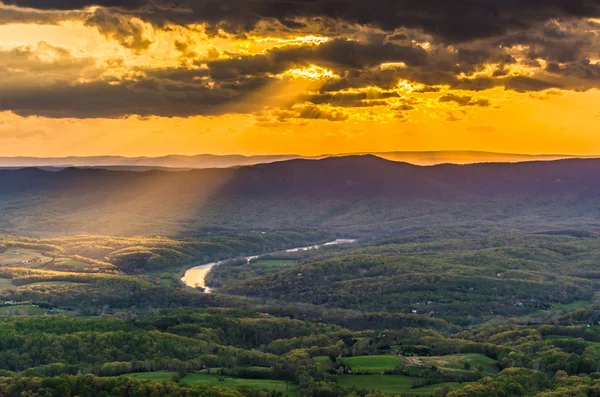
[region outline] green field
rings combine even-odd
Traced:
[[[407,376],[397,375],[387,375],[375,374],[373,375],[345,375],[339,376],[339,384],[345,387],[360,389],[373,390],[393,395],[404,393],[418,395],[431,395],[433,389],[448,386],[452,388],[457,388],[466,385],[466,383],[461,384],[452,382],[442,383],[415,388],[411,387],[412,383],[415,378]]]
[[[542,321],[548,321],[552,318],[576,309],[584,308],[588,306],[592,305],[592,301],[588,300],[579,300],[569,303],[557,303],[553,304],[551,309],[541,310],[519,317],[519,321],[526,323],[533,320]]]
[[[32,269],[37,269],[71,271],[75,271],[76,272],[89,267],[90,265],[80,261],[75,260],[69,257],[63,257],[53,258],[44,254],[43,252],[17,247],[10,247],[0,254],[0,266],[15,267],[20,267]]]
[[[455,354],[442,356],[418,357],[416,359],[422,362],[423,365],[428,367],[435,366],[440,369],[448,371],[465,371],[465,363],[469,363],[471,371],[475,371],[479,366],[483,369],[482,373],[490,374],[494,374],[498,372],[498,368],[494,360],[482,354],[477,354]]]
[[[63,268],[70,271],[76,271],[91,267],[89,264],[66,257],[61,258],[57,258],[52,262],[51,266],[54,268]]]
[[[0,290],[2,290],[13,289],[17,287],[13,284],[12,283],[12,279],[4,278],[0,278]]]
[[[314,359],[312,360],[322,363],[327,364],[331,363],[331,358],[330,360],[329,356],[317,356],[312,358]]]
[[[59,286],[63,285],[74,286],[84,285],[88,283],[75,282],[65,281],[44,281],[42,282],[37,282],[20,286],[20,288],[23,287],[47,286]]]
[[[267,269],[275,269],[283,267],[293,266],[293,265],[297,264],[297,260],[274,259],[260,259],[255,262],[252,262],[250,265]]]
[[[211,386],[228,387],[245,386],[261,390],[266,389],[285,393],[287,391],[290,395],[295,396],[298,394],[296,385],[290,382],[275,380],[251,379],[246,379],[225,377],[223,381],[219,381],[219,376],[211,374],[201,373],[187,373],[180,381],[185,384],[202,384]],[[141,379],[160,381],[171,381],[176,372],[145,372],[143,373],[134,373],[126,375]]]
[[[18,316],[34,316],[45,315],[48,311],[48,309],[41,308],[35,305],[25,305],[21,306],[11,305],[5,306],[0,306],[0,316],[9,316],[13,315]],[[54,309],[57,314],[70,316],[74,316],[74,312],[58,309]]]
[[[158,371],[156,372],[145,372],[126,374],[125,376],[133,377],[139,379],[157,381],[168,381],[172,380],[177,373],[176,372]]]
[[[398,357],[390,355],[372,355],[370,356],[359,356],[344,358],[343,361],[346,365],[350,366],[354,373],[360,372],[363,373],[380,373],[394,368],[401,364],[401,359]]]
[[[33,268],[41,267],[53,258],[46,256],[42,253],[28,249],[17,247],[10,247],[0,254],[0,266],[23,266]],[[23,261],[29,261],[27,265],[22,264]]]

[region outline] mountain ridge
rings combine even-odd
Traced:
[[[515,163],[485,163],[469,165],[444,164],[433,166],[422,166],[386,160],[373,155],[355,155],[312,160],[298,159],[243,167],[200,169],[178,172],[155,170],[140,172],[86,168],[68,168],[58,171],[48,171],[38,168],[0,170],[0,231],[37,235],[74,234],[186,234],[209,228],[235,229],[320,228],[347,235],[388,233],[388,228],[397,230],[411,225],[421,227],[470,220],[479,224],[502,225],[526,222],[541,226],[548,222],[567,224],[575,219],[583,219],[592,224],[600,214],[597,202],[600,192],[597,176],[600,172],[600,159],[572,159]]]
[[[169,155],[154,157],[144,156],[132,157],[107,155],[105,156],[34,157],[28,156],[0,157],[0,167],[36,167],[34,166],[63,168],[70,167],[130,167],[133,171],[135,167],[148,168],[196,169],[211,168],[225,168],[299,159],[321,159],[329,157],[341,157],[372,154],[393,161],[407,162],[418,165],[434,165],[447,163],[462,164],[469,164],[485,162],[519,162],[537,160],[547,161],[570,158],[598,158],[594,156],[557,154],[533,154],[501,153],[482,151],[454,150],[446,151],[409,151],[367,152],[332,154],[325,154],[313,156],[306,156],[295,154],[267,155],[252,155],[248,156],[239,154],[225,155],[206,154],[190,155]]]

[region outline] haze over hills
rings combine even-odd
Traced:
[[[137,172],[70,168],[55,172],[32,168],[0,171],[0,231],[36,235],[79,234],[187,234],[208,229],[255,229],[295,227],[318,227],[341,234],[349,235],[397,233],[405,228],[412,228],[464,224],[472,221],[484,226],[534,228],[541,224],[569,225],[573,222],[593,225],[600,212],[596,198],[600,193],[597,177],[600,173],[600,159],[578,159],[510,164],[504,163],[423,167],[367,155],[328,158],[320,160],[294,160],[245,167],[174,172],[158,171]]]
[[[532,154],[502,153],[479,151],[472,151],[451,150],[447,151],[409,151],[377,152],[372,154],[389,160],[396,161],[405,162],[417,165],[433,165],[449,163],[452,164],[468,164],[494,162],[510,162],[508,163],[531,161],[547,161],[574,158],[594,158],[598,156],[582,156],[559,154]]]
[[[559,154],[540,154],[534,155],[524,154],[499,153],[476,151],[395,151],[391,152],[368,152],[348,154],[325,154],[317,156],[304,156],[295,154],[246,156],[242,155],[223,155],[203,154],[187,156],[183,155],[171,155],[159,157],[90,156],[54,157],[45,158],[41,157],[0,157],[0,168],[45,167],[43,168],[90,167],[109,169],[142,171],[150,169],[172,169],[181,170],[211,168],[222,168],[251,165],[296,159],[318,159],[350,155],[361,155],[372,154],[389,160],[409,163],[417,165],[433,165],[446,163],[461,164],[468,164],[486,162],[518,162],[544,160],[553,160],[584,157],[580,156]]]
[[[273,155],[257,156],[201,154],[192,156],[176,155],[171,155],[159,157],[135,157],[113,156],[87,156],[53,157],[46,158],[40,157],[0,157],[0,167],[97,167],[101,168],[114,167],[139,167],[143,169],[154,168],[180,168],[184,169],[201,168],[222,168],[287,160],[300,157],[296,155]]]

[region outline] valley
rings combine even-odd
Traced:
[[[595,171],[596,162],[570,163],[547,163],[563,169],[572,191],[567,197],[555,182],[532,187],[528,175],[504,184],[514,187],[498,194],[457,182],[451,195],[445,173],[447,197],[437,203],[425,199],[433,188],[439,196],[440,182],[415,177],[408,190],[362,178],[360,184],[369,184],[370,196],[362,197],[349,181],[338,186],[331,181],[359,166],[352,159],[335,159],[332,174],[302,180],[302,168],[316,163],[279,164],[259,170],[262,179],[292,168],[295,182],[275,185],[266,198],[263,187],[260,199],[288,206],[293,202],[334,203],[338,211],[310,227],[297,213],[289,228],[211,226],[173,234],[119,235],[70,234],[30,237],[8,234],[14,223],[0,237],[0,389],[15,397],[19,390],[68,389],[83,396],[91,383],[95,390],[132,390],[147,395],[280,396],[428,396],[541,395],[560,390],[565,384],[592,391],[600,364],[600,324],[599,277],[600,229],[594,220],[593,194],[581,166]],[[226,202],[228,188],[249,203],[255,193],[252,186],[231,185],[220,192],[219,213],[227,214],[234,204]],[[359,158],[360,167],[400,167],[405,179],[415,169],[370,158]],[[559,206],[566,201],[590,210],[573,219]],[[64,200],[47,196],[34,205],[45,209]],[[149,197],[128,197],[130,207],[144,204]],[[87,217],[85,207],[71,206],[73,215]],[[515,198],[530,194],[532,198],[519,205]],[[491,204],[497,210],[480,218]],[[8,207],[7,216],[22,209]],[[75,189],[86,197],[85,185]],[[523,204],[531,214],[522,218]],[[10,192],[0,198],[6,205]],[[177,218],[164,218],[176,226]],[[253,208],[257,215],[267,207]],[[409,217],[391,215],[411,212]]]
[[[279,252],[268,253],[260,255],[249,256],[218,262],[214,262],[194,267],[186,271],[181,281],[189,287],[198,288],[202,288],[207,294],[213,291],[207,287],[205,280],[207,275],[211,272],[214,267],[219,266],[230,261],[234,263],[244,262],[245,260],[247,266],[252,262],[258,260],[263,257],[271,257],[278,254],[282,254],[306,251],[320,249],[318,248],[342,244],[350,244],[356,242],[356,240],[348,239],[336,239],[336,240],[325,243],[324,244],[292,248]],[[265,265],[264,260],[262,264],[263,267]],[[282,262],[278,262],[280,265]]]
[[[593,0],[0,0],[0,397],[600,397],[600,0]]]

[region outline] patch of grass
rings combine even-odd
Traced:
[[[267,269],[275,269],[283,267],[288,267],[297,264],[296,260],[273,259],[260,259],[255,262],[251,262],[252,267],[261,267]]]
[[[199,383],[214,386],[229,387],[242,386],[246,386],[261,390],[264,389],[282,392],[285,393],[286,389],[290,395],[297,395],[297,386],[290,382],[275,380],[251,379],[232,378],[226,377],[221,382],[218,375],[198,373],[188,373],[181,381],[182,383],[189,384]]]
[[[418,359],[427,367],[435,366],[442,370],[451,371],[462,371],[466,369],[464,365],[468,363],[468,367],[472,371],[476,371],[479,367],[483,369],[482,373],[487,374],[494,374],[498,372],[498,368],[494,360],[482,354],[472,353],[474,354],[455,354],[442,356],[418,357]]]
[[[44,264],[49,262],[52,258],[47,256],[40,252],[29,249],[26,249],[18,247],[8,247],[5,251],[0,254],[0,266],[21,266],[31,268],[43,267]],[[27,264],[23,264],[22,261],[27,261]]]
[[[45,286],[59,286],[64,285],[75,286],[84,285],[88,283],[79,282],[61,281],[45,281],[41,282],[37,282],[29,284],[25,284],[19,287],[26,287]]]
[[[144,380],[161,381],[171,381],[176,374],[176,372],[158,371],[156,372],[144,372],[127,374],[126,376],[134,377],[135,378]]]
[[[375,374],[373,375],[343,375],[338,377],[339,384],[348,388],[365,389],[371,391],[373,390],[392,395],[398,395],[403,393],[417,395],[431,395],[434,389],[442,387],[448,386],[454,389],[461,387],[468,383],[461,383],[449,382],[415,388],[411,388],[413,380],[418,379],[413,377],[398,375],[385,375]]]
[[[41,308],[35,305],[9,305],[5,306],[0,306],[0,316],[38,316],[47,314],[48,309]],[[54,309],[56,315],[61,315],[74,316],[74,312],[67,311],[60,309]]]
[[[556,303],[552,305],[552,308],[545,310],[541,310],[522,316],[518,317],[521,322],[526,322],[534,320],[543,321],[548,321],[552,318],[560,315],[567,312],[578,309],[583,308],[592,304],[591,300],[579,300],[569,303]]]
[[[12,283],[12,279],[4,278],[0,278],[0,290],[2,290],[13,289],[17,287],[13,284]]]
[[[350,366],[353,372],[370,373],[380,373],[394,368],[401,364],[401,359],[398,357],[390,355],[373,355],[369,356],[359,356],[344,358],[343,361],[346,365]]]
[[[210,386],[227,387],[236,387],[245,386],[260,390],[269,390],[278,391],[284,393],[287,391],[290,396],[298,396],[297,385],[290,382],[275,380],[251,379],[232,378],[228,377],[221,378],[217,375],[205,373],[187,373],[180,381],[185,384],[201,384]],[[160,372],[148,372],[127,374],[126,376],[131,376],[140,379],[159,381],[170,381],[176,373],[174,372],[158,371]]]
[[[90,267],[90,265],[80,261],[75,260],[71,258],[65,257],[61,258],[57,258],[52,262],[52,266],[56,267],[67,268],[70,270],[75,271],[81,270]]]
[[[554,311],[571,311],[576,309],[583,308],[587,306],[592,304],[592,302],[588,300],[580,300],[569,303],[565,303],[567,304],[560,303],[554,304],[551,310]]]

